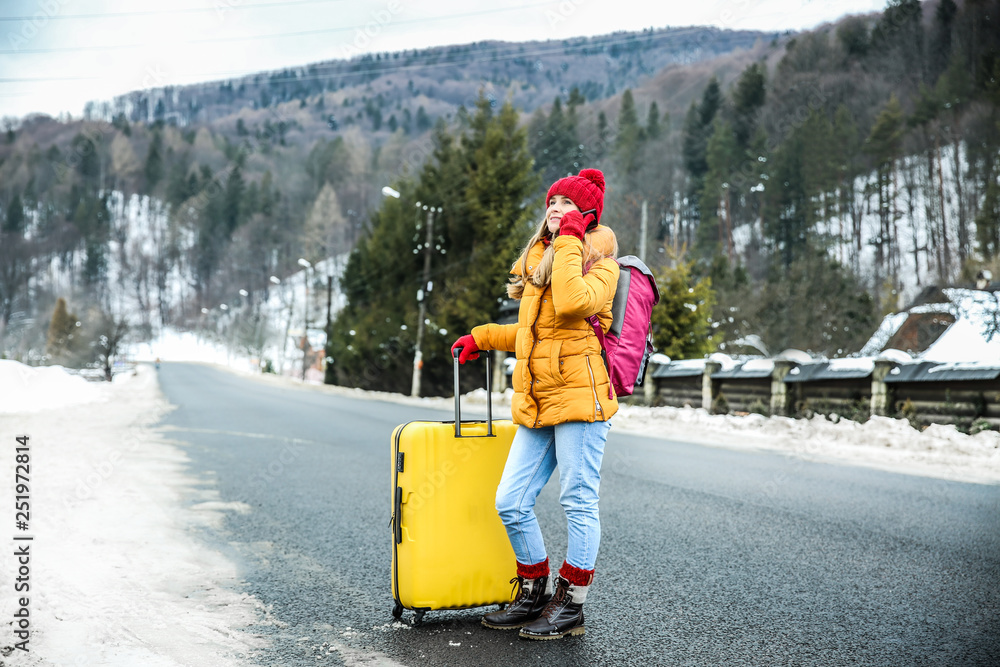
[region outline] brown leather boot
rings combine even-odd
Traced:
[[[517,629],[537,619],[540,615],[552,596],[546,590],[548,583],[548,577],[544,576],[532,579],[527,579],[517,575],[510,581],[519,589],[515,598],[505,609],[485,615],[481,623],[487,627],[497,629]]]
[[[540,640],[558,639],[568,635],[573,636],[585,634],[583,608],[583,602],[586,598],[587,586],[575,586],[562,577],[557,577],[554,595],[537,620],[530,623],[521,628],[519,637]]]

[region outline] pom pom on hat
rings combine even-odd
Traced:
[[[595,184],[599,188],[602,193],[605,191],[605,181],[603,173],[599,170],[595,169],[584,169],[579,172],[579,177],[585,178]]]
[[[595,169],[584,169],[576,176],[568,176],[558,180],[549,188],[546,198],[546,204],[556,194],[565,196],[572,200],[582,212],[594,210],[598,221],[602,213],[605,188],[605,180],[602,171]]]

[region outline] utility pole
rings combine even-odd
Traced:
[[[327,336],[328,335],[332,320],[332,294],[333,276],[328,274],[327,279],[327,302],[326,325]]]
[[[303,361],[302,359],[301,379],[305,381],[307,370],[309,366],[309,357],[308,353],[309,347],[308,331],[309,325],[309,274],[312,270],[312,264],[303,258],[300,258],[297,263],[304,268],[303,275],[303,279],[305,295],[304,316],[304,333],[302,341]]]
[[[646,260],[646,243],[648,220],[648,201],[644,199],[642,202],[641,211],[641,225],[640,232],[639,257],[645,264]]]
[[[675,261],[679,259],[680,245],[680,214],[679,207],[675,202],[673,229],[673,249]]]
[[[413,365],[413,371],[411,391],[411,397],[420,397],[422,361],[422,344],[425,326],[427,297],[431,287],[430,279],[432,246],[433,242],[433,216],[435,211],[442,212],[441,208],[429,207],[423,204],[422,208],[427,211],[426,236],[424,247],[424,264],[422,285],[417,294],[418,304],[418,323]]]

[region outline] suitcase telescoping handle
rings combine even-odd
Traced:
[[[455,434],[458,438],[462,437],[461,428],[459,370],[460,365],[459,360],[460,353],[463,348],[460,347],[453,350],[454,368],[455,421]],[[487,436],[493,436],[492,411],[492,364],[493,358],[491,350],[483,350],[486,356],[486,383],[487,405]]]

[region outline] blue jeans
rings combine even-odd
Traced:
[[[547,558],[543,539],[534,510],[536,498],[550,478],[558,462],[560,472],[560,501],[566,514],[568,527],[568,546],[566,560],[575,567],[586,570],[594,569],[600,541],[600,524],[598,508],[601,463],[611,422],[569,422],[548,427],[532,428],[518,425],[497,492],[496,508],[505,526],[518,562],[528,566],[543,561]]]

